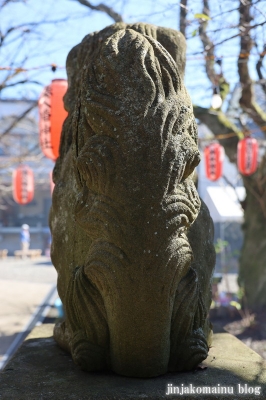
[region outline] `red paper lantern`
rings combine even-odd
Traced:
[[[224,156],[224,148],[218,143],[211,143],[211,144],[207,146],[204,150],[205,164],[205,169],[206,175],[209,180],[214,181],[218,180],[222,175],[222,171]]]
[[[34,177],[33,172],[31,168],[25,165],[21,165],[14,171],[13,172],[13,197],[15,201],[19,204],[23,205],[28,203],[31,202],[34,196]]]
[[[38,104],[39,108],[39,119],[40,141],[41,148],[45,156],[53,160],[57,159],[59,155],[59,148],[61,132],[63,123],[67,115],[67,113],[64,108],[63,101],[63,96],[65,95],[67,88],[67,81],[64,79],[55,79],[49,85],[44,88],[40,96]]]
[[[256,171],[257,167],[258,151],[258,143],[256,139],[250,137],[246,137],[238,142],[237,155],[237,162],[240,173],[247,176],[252,174]]]

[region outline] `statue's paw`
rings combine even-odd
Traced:
[[[178,371],[188,371],[192,370],[205,359],[207,358],[209,348],[204,334],[201,328],[196,330],[197,331],[193,331],[191,336],[187,338],[182,342],[178,346],[179,350],[176,354],[172,354],[169,365],[169,370],[173,372]]]
[[[66,321],[65,321],[57,323],[54,327],[54,331],[53,332],[54,338],[59,345],[61,347],[65,350],[69,352],[70,352],[70,345],[71,335],[69,331],[66,326]]]
[[[82,331],[77,331],[73,336],[71,344],[71,352],[74,362],[80,366],[84,370],[89,372],[94,371],[99,371],[103,370],[107,368],[106,357],[106,353],[105,349],[89,341],[86,337],[85,333]]]
[[[208,346],[205,336],[200,328],[198,330],[193,332],[193,336],[190,337],[187,341],[187,345],[189,350],[187,360],[184,365],[184,370],[192,370],[192,369],[197,367],[197,365],[207,358],[209,349]]]

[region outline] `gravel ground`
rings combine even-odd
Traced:
[[[41,257],[35,260],[26,259],[24,260],[16,259],[13,257],[8,257],[0,262],[0,353],[0,362],[18,334],[23,330],[30,320],[32,316],[54,286],[56,284],[57,274],[48,257]]]

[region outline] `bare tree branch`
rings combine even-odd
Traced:
[[[221,59],[220,62],[221,69],[220,73],[216,73],[214,66],[215,62],[215,58],[214,47],[213,43],[209,37],[207,33],[207,27],[208,21],[202,19],[200,23],[199,31],[199,35],[203,45],[206,56],[205,59],[205,67],[207,75],[212,84],[214,88],[219,88],[220,95],[223,101],[229,92],[229,84],[225,79],[222,72]],[[210,14],[209,4],[208,0],[203,0],[203,14],[209,16]]]
[[[216,18],[221,18],[221,16],[225,14],[229,14],[235,11],[238,11],[239,9],[239,7],[235,7],[237,8],[233,8],[222,12],[219,12],[219,14],[217,14],[213,16],[212,15],[212,20],[214,20]],[[261,0],[257,0],[253,3],[253,7],[256,4],[261,2]]]
[[[27,114],[37,106],[38,102],[39,101],[34,101],[36,102],[33,102],[29,108],[28,108],[20,115],[2,132],[0,136],[0,141],[5,136],[17,125],[19,121],[23,120],[23,118],[25,118]]]
[[[186,38],[186,34],[187,18],[186,20],[187,14],[187,0],[181,0],[180,3],[180,10],[179,23],[180,31]]]
[[[41,82],[27,79],[19,81],[18,81],[11,83],[7,85],[5,82],[1,84],[0,85],[0,93],[3,89],[12,87],[22,84],[27,84],[25,83],[29,84],[29,83],[33,84],[42,85],[42,83]]]
[[[0,191],[3,192],[1,191],[5,192],[9,192],[8,193],[12,191],[12,186],[8,186],[2,185],[0,183]]]
[[[206,58],[205,66],[207,75],[209,79],[215,87],[218,83],[219,79],[214,69],[215,56],[214,53],[214,47],[213,43],[210,39],[207,34],[207,27],[208,21],[203,19],[200,23],[199,31],[199,35],[203,45],[205,53],[207,57]],[[203,14],[207,15],[208,17],[210,14],[208,0],[203,0]]]
[[[7,0],[3,1],[3,3],[1,4],[1,8],[5,7],[8,3],[15,2],[24,2],[25,4],[25,0]]]
[[[11,43],[10,40],[8,43],[4,43],[4,42],[8,37],[11,34],[18,31],[21,31],[20,34],[25,34],[32,33],[32,30],[28,27],[35,28],[41,25],[47,25],[51,24],[51,25],[60,23],[65,22],[68,20],[68,16],[64,18],[55,20],[42,20],[35,22],[29,22],[13,26],[7,29],[5,33],[1,31],[0,32],[0,47],[4,45],[5,44],[7,45]],[[18,38],[14,39],[17,40],[17,39]]]
[[[74,0],[76,1],[92,10],[100,11],[105,13],[116,22],[123,22],[123,19],[121,15],[116,12],[110,7],[109,7],[106,5],[101,3],[95,6],[90,3],[90,1],[86,0]]]
[[[238,33],[236,34],[231,36],[220,41],[221,42],[213,43],[212,45],[213,47],[218,46],[226,42],[238,37],[242,35],[242,33]],[[266,21],[263,21],[263,22],[253,25],[248,28],[248,31],[252,31],[251,30],[256,28],[260,26],[262,26],[266,24]],[[202,50],[201,52],[195,52],[191,54],[196,55],[202,54]]]
[[[250,33],[250,22],[252,18],[250,14],[250,9],[252,4],[252,0],[240,0],[239,9],[239,13],[240,17],[239,21],[240,37],[240,51],[238,59],[238,70],[240,81],[242,88],[242,94],[239,102],[242,108],[253,120],[256,124],[264,130],[266,127],[266,114],[255,101],[253,89],[253,83],[249,73],[248,63],[251,50],[253,46],[253,42]]]
[[[228,157],[231,162],[236,162],[236,156],[237,144],[239,140],[243,138],[242,132],[232,123],[228,119],[223,112],[219,111],[211,111],[205,108],[197,106],[194,106],[193,109],[195,117],[208,127],[215,136],[220,136],[224,135],[225,139],[222,140],[222,144]]]
[[[266,95],[266,83],[261,71],[263,60],[266,53],[266,45],[265,43],[263,50],[264,51],[260,53],[260,57],[256,65],[256,69],[258,74],[259,80],[261,81],[261,85]]]
[[[260,8],[255,5],[257,3],[254,3],[252,4],[255,9],[266,19],[266,15]]]

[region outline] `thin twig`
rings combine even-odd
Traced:
[[[92,10],[104,12],[106,14],[116,22],[123,22],[123,19],[121,15],[113,10],[112,8],[106,5],[101,3],[97,5],[93,5],[87,0],[74,0],[76,1]]]
[[[260,57],[256,65],[256,69],[259,77],[259,79],[261,82],[262,80],[261,85],[266,95],[266,83],[263,76],[261,71],[263,60],[265,56],[266,52],[266,45],[265,43],[263,50],[264,51],[260,53]]]
[[[180,32],[186,37],[187,18],[187,0],[181,0],[180,3],[180,11],[179,22]]]
[[[28,109],[27,109],[20,115],[2,132],[0,136],[0,140],[10,132],[18,123],[20,121],[24,118],[25,118],[27,114],[37,106],[38,102],[39,101],[34,101]]]
[[[243,32],[241,32],[229,37],[224,39],[219,42],[213,44],[212,47],[218,46],[226,42],[235,38],[243,35]],[[259,26],[262,26],[266,24],[266,21],[264,21],[262,22],[249,27],[249,31]],[[198,55],[203,53],[203,51],[198,52],[192,53],[192,55]]]

